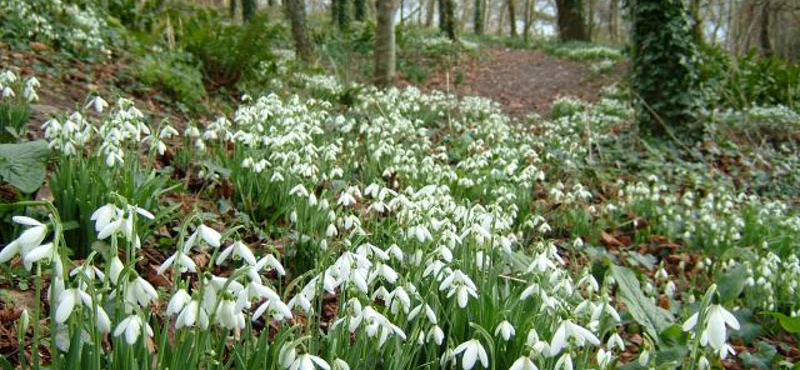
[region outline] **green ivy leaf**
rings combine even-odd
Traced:
[[[24,193],[32,193],[38,189],[44,182],[46,171],[46,167],[49,154],[49,147],[45,141],[41,140],[37,141],[18,144],[0,144],[0,177],[6,182],[15,187]]]
[[[655,305],[647,298],[641,290],[639,281],[633,271],[627,268],[618,266],[613,264],[610,266],[612,275],[619,285],[620,297],[621,301],[625,304],[635,321],[643,326],[650,337],[656,342],[660,342],[660,338],[659,334],[670,326],[674,320],[671,314],[662,308]]]

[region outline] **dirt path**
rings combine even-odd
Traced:
[[[479,56],[460,67],[464,78],[455,89],[459,96],[474,95],[491,98],[500,103],[505,112],[513,116],[523,116],[531,112],[542,114],[548,113],[551,103],[560,95],[571,95],[590,101],[597,100],[602,87],[620,80],[625,67],[619,66],[613,71],[603,74],[591,71],[590,63],[576,62],[551,56],[540,50],[490,49],[481,52]],[[426,88],[445,90],[445,76],[436,76],[426,84]],[[457,73],[454,69],[451,73],[451,87]]]

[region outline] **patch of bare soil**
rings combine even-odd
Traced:
[[[610,72],[603,74],[591,70],[589,62],[576,62],[551,56],[540,50],[494,49],[482,50],[478,57],[472,58],[457,68],[453,68],[448,76],[443,73],[435,76],[422,86],[423,89],[436,89],[444,91],[453,91],[460,96],[480,96],[490,98],[498,102],[507,114],[518,117],[534,112],[541,114],[547,114],[552,103],[558,96],[571,95],[590,102],[599,99],[601,88],[619,81],[624,72],[625,66],[620,65]],[[450,81],[450,89],[446,89],[448,77]]]

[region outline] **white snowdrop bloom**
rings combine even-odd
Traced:
[[[600,348],[597,353],[596,358],[597,362],[601,369],[608,367],[610,365],[614,358],[613,353],[610,351],[605,351],[604,349]]]
[[[108,315],[104,309],[98,305],[99,306],[94,306],[95,313],[96,327],[98,331],[102,334],[106,334],[111,332],[111,323],[110,319]]]
[[[583,347],[587,341],[596,346],[600,344],[599,340],[595,335],[585,328],[574,323],[569,320],[563,320],[556,331],[550,343],[550,356],[553,357],[557,355],[568,345],[570,338],[574,339],[577,346]]]
[[[167,316],[171,316],[179,314],[187,304],[191,301],[191,297],[185,289],[179,289],[174,293],[169,302],[167,307],[166,314]]]
[[[554,370],[573,370],[573,362],[570,353],[566,353],[560,357],[556,363]]]
[[[24,259],[32,250],[40,247],[48,231],[48,226],[30,217],[22,216],[16,216],[12,217],[12,222],[25,226],[30,226],[16,239],[7,244],[0,252],[0,263],[4,263],[12,259],[18,254]],[[47,252],[47,249],[37,252],[37,256],[44,252]],[[26,267],[30,271],[27,262]]]
[[[63,291],[58,295],[55,318],[56,323],[61,324],[65,323],[72,313],[76,305],[81,303],[88,308],[92,308],[92,299],[87,293],[80,289],[76,288],[72,288]]]
[[[699,360],[698,361],[698,368],[701,370],[706,370],[710,369],[710,365],[711,366],[709,361],[705,356],[701,356]]]
[[[175,253],[168,258],[161,264],[157,270],[157,274],[162,275],[168,269],[173,266],[181,273],[183,273],[187,271],[196,272],[196,265],[194,261],[187,255],[178,248]]]
[[[712,348],[718,351],[722,350],[727,338],[727,332],[726,328],[729,327],[734,330],[739,330],[740,326],[736,317],[720,305],[715,304],[707,307],[705,317],[706,323],[700,339],[702,345],[706,345],[710,344]],[[691,331],[697,324],[699,314],[695,313],[682,325],[683,331]]]
[[[391,246],[387,248],[385,252],[394,258],[398,261],[403,261],[404,255],[404,254],[401,248],[395,244],[392,244]]]
[[[304,312],[309,313],[312,311],[312,305],[309,298],[303,293],[301,293],[294,296],[287,304],[290,309],[296,306],[301,308]]]
[[[221,243],[221,235],[215,230],[202,224],[200,224],[197,229],[196,232],[207,244],[213,247],[220,247]]]
[[[158,300],[158,293],[152,285],[141,277],[137,277],[132,281],[127,284],[124,288],[124,294],[126,302],[133,305],[137,304],[143,307],[147,306],[154,300]]]
[[[250,265],[254,266],[258,263],[254,255],[247,245],[240,241],[236,241],[222,251],[217,258],[216,263],[217,265],[221,265],[232,253],[234,256],[234,258],[240,258]]]
[[[185,305],[176,318],[175,328],[178,330],[185,327],[193,327],[196,322],[201,329],[208,329],[209,320],[208,313],[205,307],[196,300],[192,299]]]
[[[521,356],[512,364],[509,370],[538,370],[538,367],[531,361],[530,357],[526,356]]]
[[[540,341],[540,338],[537,331],[534,329],[530,329],[526,337],[526,345],[531,346]]]
[[[293,316],[290,309],[288,305],[284,303],[280,300],[268,300],[263,303],[254,311],[253,316],[253,320],[261,316],[265,313],[269,313],[275,320],[280,321],[287,320],[291,320]]]
[[[442,329],[437,325],[434,325],[428,332],[427,336],[426,337],[426,341],[429,342],[433,340],[436,345],[440,345],[443,343],[444,337],[444,333]]]
[[[234,301],[227,299],[222,299],[218,304],[215,316],[216,318],[216,323],[221,327],[230,330],[241,329],[245,326],[243,313],[236,310],[236,304]]]
[[[26,270],[30,271],[34,263],[38,262],[42,260],[50,261],[54,258],[55,254],[55,248],[53,243],[46,243],[35,248],[25,255],[23,260]]]
[[[274,269],[279,275],[283,276],[286,274],[285,270],[283,266],[278,259],[271,254],[267,254],[267,255],[258,260],[254,267],[254,270],[259,271],[263,269],[267,269],[268,271]]]
[[[396,314],[402,309],[403,312],[408,313],[410,309],[411,302],[410,298],[408,294],[403,287],[398,287],[390,293],[388,303],[390,308],[390,312]]]
[[[119,280],[120,275],[124,269],[124,265],[121,260],[118,256],[114,256],[110,263],[109,272],[109,276],[110,280],[113,284],[117,284]]]
[[[510,341],[511,337],[515,335],[515,329],[511,323],[505,320],[499,324],[495,330],[494,334],[498,337],[498,335],[506,341]]]
[[[332,369],[335,370],[350,370],[350,367],[348,363],[341,359],[337,358],[333,360]]]
[[[479,360],[484,368],[489,368],[489,360],[486,351],[478,339],[473,339],[460,344],[453,350],[453,357],[463,353],[461,360],[463,370],[469,370],[473,368],[477,360]]]
[[[108,107],[108,102],[103,99],[99,96],[96,96],[88,102],[84,108],[85,109],[93,108],[98,114],[103,112],[104,109]]]
[[[611,304],[607,302],[602,302],[594,307],[592,311],[591,321],[599,321],[602,314],[605,313],[611,317],[617,323],[621,322],[621,318],[619,314],[615,308]]]
[[[625,345],[623,340],[619,335],[618,333],[614,333],[608,340],[606,344],[609,350],[614,349],[615,347],[620,351],[624,351],[625,349]]]
[[[638,364],[643,367],[647,366],[650,360],[650,355],[649,351],[646,349],[641,352],[639,357],[638,358]]]
[[[424,303],[417,306],[410,312],[408,316],[408,320],[410,321],[416,318],[423,310],[430,323],[435,325],[438,324],[436,315],[434,311],[428,304]]]
[[[143,327],[148,337],[152,337],[154,334],[152,329],[149,324],[144,322],[139,315],[135,314],[129,316],[118,324],[114,332],[114,337],[120,337],[124,332],[126,344],[133,345],[137,342]]]
[[[306,353],[296,356],[294,359],[286,369],[289,370],[315,370],[316,366],[323,370],[330,370],[331,368],[329,364],[323,359],[317,356]]]
[[[465,274],[460,270],[455,270],[440,283],[439,290],[443,291],[448,290],[447,298],[457,295],[457,301],[460,308],[465,308],[468,302],[469,296],[478,297],[477,292],[477,288],[473,281]]]
[[[339,197],[337,204],[338,205],[346,207],[353,205],[357,203],[356,199],[352,195],[347,192],[342,192]]]

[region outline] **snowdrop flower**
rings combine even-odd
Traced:
[[[608,340],[606,344],[609,349],[612,349],[616,347],[619,351],[624,351],[625,347],[623,339],[620,337],[618,333],[614,333]]]
[[[172,316],[180,313],[182,310],[191,299],[191,297],[185,289],[178,289],[175,293],[170,300],[166,312],[166,316]]]
[[[512,324],[505,320],[499,324],[495,330],[494,334],[502,337],[505,341],[509,341],[511,337],[515,335],[515,329]]]
[[[116,256],[111,259],[109,270],[109,276],[112,283],[117,284],[119,279],[120,275],[124,269],[124,265],[119,257]]]
[[[111,322],[109,317],[106,312],[103,308],[99,306],[95,306],[96,324],[97,330],[102,334],[106,334],[111,332]]]
[[[638,364],[643,367],[646,367],[649,362],[650,358],[650,354],[648,350],[646,349],[641,352],[639,357],[638,360]]]
[[[220,247],[221,243],[221,235],[215,230],[202,224],[197,228],[196,232],[206,243],[213,247]]]
[[[181,252],[180,247],[173,255],[168,258],[161,264],[157,270],[157,274],[162,275],[169,268],[173,266],[181,273],[188,271],[196,272],[196,265],[194,261],[182,251]]]
[[[419,305],[412,309],[408,316],[408,320],[410,321],[416,318],[419,314],[424,309],[425,314],[428,319],[430,323],[436,325],[437,323],[437,317],[434,310],[427,304],[423,304],[425,303]]]
[[[698,362],[698,368],[701,370],[708,370],[710,367],[710,363],[708,359],[705,356],[701,356]]]
[[[512,364],[509,370],[538,370],[537,366],[532,362],[528,356],[521,356]]]
[[[556,331],[550,344],[550,356],[552,357],[558,355],[562,349],[566,347],[570,338],[574,339],[579,347],[583,347],[587,341],[594,345],[599,345],[600,343],[599,339],[587,329],[573,323],[569,320],[563,320]]]
[[[313,370],[317,367],[323,370],[330,370],[331,368],[329,364],[323,359],[317,356],[306,353],[296,357],[287,368],[287,370]]]
[[[573,364],[572,359],[569,353],[564,353],[566,354],[562,355],[556,363],[554,370],[573,370]]]
[[[717,303],[708,307],[706,313],[706,326],[702,333],[700,338],[701,344],[705,346],[709,344],[716,350],[719,351],[723,349],[727,335],[726,326],[734,330],[740,330],[740,325],[734,315]],[[682,325],[683,331],[691,331],[697,324],[699,313],[695,313]]]
[[[333,370],[350,370],[350,367],[348,363],[341,359],[337,358],[335,358],[332,365]]]
[[[88,102],[84,108],[85,109],[93,108],[98,114],[103,112],[103,111],[107,106],[108,108],[108,102],[103,99],[99,96],[96,96]]]
[[[274,269],[279,275],[284,276],[286,273],[284,268],[278,259],[271,254],[267,254],[267,255],[258,260],[254,267],[254,270],[259,271],[267,267],[269,270]]]
[[[426,337],[426,341],[429,342],[432,340],[438,345],[442,345],[444,337],[444,333],[442,329],[437,325],[434,325],[429,331]]]
[[[462,360],[462,366],[463,370],[469,370],[473,368],[478,358],[485,369],[489,367],[489,360],[486,351],[478,339],[472,339],[457,346],[453,352],[453,356],[463,353]]]
[[[126,344],[132,345],[136,343],[141,333],[143,326],[148,337],[152,337],[154,334],[152,329],[149,324],[144,322],[139,315],[133,314],[125,319],[117,325],[117,327],[114,332],[114,337],[120,337],[124,332]]]
[[[613,360],[614,359],[613,355],[611,351],[605,351],[604,349],[600,348],[597,353],[596,358],[597,362],[601,369],[609,366]]]
[[[207,309],[196,300],[193,299],[187,303],[181,311],[176,320],[175,328],[178,330],[185,327],[191,327],[198,323],[199,327],[204,330],[208,328],[209,320]]]
[[[32,267],[33,263],[43,260],[51,261],[55,255],[55,248],[53,243],[48,243],[39,246],[33,249],[27,254],[25,256],[23,261],[25,266],[26,270],[30,271]]]
[[[152,285],[141,277],[137,277],[124,288],[126,302],[132,305],[134,304],[138,304],[143,307],[147,306],[154,300],[158,300],[158,293]]]
[[[12,259],[18,254],[24,258],[32,250],[39,247],[47,234],[48,229],[47,225],[29,217],[23,216],[15,216],[11,218],[13,222],[25,226],[30,226],[18,238],[12,241],[0,251],[0,263],[4,263]]]
[[[222,299],[217,306],[216,315],[217,324],[222,327],[229,330],[240,329],[245,327],[244,317],[242,312],[236,310],[236,304],[234,301],[226,299]]]
[[[257,264],[256,258],[248,246],[240,241],[236,241],[221,252],[216,260],[216,264],[221,265],[232,253],[236,259],[236,257],[240,258],[252,266]]]
[[[467,306],[468,300],[470,295],[477,299],[477,288],[473,281],[465,274],[460,270],[456,270],[443,280],[440,285],[439,290],[443,291],[445,290],[449,290],[447,297],[449,298],[456,294],[459,307],[463,309]]]
[[[252,318],[254,320],[261,316],[266,312],[269,312],[274,319],[278,321],[291,320],[293,316],[290,309],[288,305],[284,303],[280,300],[272,300],[268,299],[258,307],[254,312]]]
[[[83,303],[85,307],[92,308],[92,299],[87,293],[82,290],[75,288],[65,290],[59,294],[55,317],[56,323],[61,324],[65,323],[73,312],[76,304]]]

